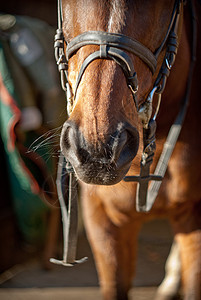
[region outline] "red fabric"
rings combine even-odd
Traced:
[[[8,125],[8,141],[7,148],[9,152],[10,152],[14,151],[15,147],[16,136],[15,129],[16,124],[20,121],[21,113],[20,109],[18,108],[14,99],[10,94],[6,87],[5,87],[1,74],[0,75],[0,96],[1,100],[5,105],[9,106],[13,115],[9,121]],[[40,193],[40,188],[37,182],[34,177],[30,171],[26,166],[23,160],[19,157],[19,161],[23,169],[28,176],[29,179],[32,192],[36,194]]]

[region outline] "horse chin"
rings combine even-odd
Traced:
[[[82,168],[74,168],[75,170],[76,175],[79,180],[87,184],[100,185],[114,185],[118,183],[124,178],[130,167],[131,163],[130,163],[118,170],[113,166],[107,166],[109,165],[104,166],[99,170],[92,168],[83,166]]]

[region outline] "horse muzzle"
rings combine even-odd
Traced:
[[[84,182],[89,184],[108,185],[112,185],[121,181],[128,171],[132,161],[137,153],[139,145],[139,135],[137,129],[127,123],[119,122],[117,128],[113,134],[109,134],[105,142],[98,141],[98,143],[94,144],[88,142],[82,132],[73,121],[68,120],[64,123],[61,135],[60,143],[62,152],[66,158],[72,165],[79,179]]]

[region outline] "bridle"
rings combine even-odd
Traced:
[[[173,10],[170,23],[165,36],[161,44],[155,52],[153,53],[145,46],[138,41],[125,35],[99,31],[91,31],[85,32],[75,37],[68,43],[65,41],[62,28],[62,13],[61,0],[58,0],[58,28],[55,37],[55,55],[59,70],[61,74],[61,81],[63,90],[66,92],[67,104],[67,111],[69,116],[72,111],[78,88],[83,75],[86,69],[91,62],[97,59],[107,59],[114,60],[122,69],[125,76],[128,87],[131,90],[137,111],[145,127],[147,127],[152,113],[152,102],[155,92],[160,96],[165,87],[166,80],[174,63],[175,57],[177,51],[178,43],[177,38],[178,24],[180,16],[180,12],[183,1],[179,0],[176,0]],[[154,86],[148,97],[141,107],[138,107],[136,99],[136,94],[138,87],[137,75],[134,68],[133,62],[127,52],[134,54],[142,60],[149,68],[154,75],[157,65],[157,60],[167,41],[166,53],[162,67],[155,82]],[[92,53],[85,59],[81,67],[78,75],[74,92],[72,96],[72,90],[68,80],[68,61],[78,50],[87,45],[99,45],[99,50]],[[64,51],[64,44],[66,44],[66,51]]]
[[[62,27],[62,13],[61,0],[58,0],[58,27],[55,37],[55,56],[61,77],[61,85],[66,94],[67,102],[67,114],[71,114],[79,86],[84,73],[89,64],[96,59],[108,59],[113,60],[121,67],[126,79],[127,85],[131,91],[138,115],[142,122],[143,126],[143,143],[144,145],[141,162],[141,170],[139,176],[125,176],[124,181],[134,181],[138,182],[136,198],[136,207],[137,211],[146,212],[150,210],[156,198],[170,158],[180,133],[186,112],[190,96],[193,71],[195,62],[196,40],[196,31],[195,10],[191,0],[191,6],[193,35],[191,63],[186,91],[186,96],[182,102],[180,111],[175,121],[170,130],[160,158],[154,174],[150,175],[150,166],[152,163],[156,146],[155,143],[156,119],[161,100],[161,95],[163,92],[177,53],[178,43],[178,27],[180,19],[182,6],[184,1],[180,0],[175,0],[173,11],[166,35],[157,50],[153,53],[145,46],[138,41],[122,34],[111,33],[99,31],[91,31],[85,32],[73,38],[69,43],[65,42]],[[75,261],[75,248],[77,240],[77,227],[71,224],[71,220],[77,216],[71,216],[75,209],[77,200],[72,201],[73,196],[72,185],[69,186],[68,214],[63,194],[61,179],[64,175],[66,171],[66,165],[71,183],[73,179],[74,170],[61,154],[58,171],[57,184],[58,193],[62,211],[64,227],[64,238],[66,241],[64,244],[64,257],[63,261],[51,259],[52,262],[67,265],[83,262],[85,258],[79,261]],[[139,108],[136,98],[138,87],[137,75],[135,71],[133,63],[128,53],[132,53],[141,59],[148,67],[154,76],[156,70],[158,57],[166,45],[166,51],[163,62],[152,89],[144,103]],[[92,53],[85,59],[79,71],[73,95],[71,87],[68,80],[68,61],[78,50],[87,45],[98,45],[100,49]],[[154,113],[152,111],[152,103],[154,94],[158,95],[158,102],[157,107]],[[149,188],[148,187],[149,181],[152,181]],[[66,43],[66,52],[63,48]],[[65,233],[70,238],[66,238]],[[71,204],[74,206],[72,209]]]

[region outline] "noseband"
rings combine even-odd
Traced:
[[[100,47],[99,50],[89,55],[84,61],[81,67],[77,80],[74,95],[74,99],[76,96],[77,90],[80,82],[85,70],[90,63],[96,59],[107,59],[114,60],[122,69],[125,76],[128,87],[130,88],[133,95],[133,97],[138,89],[137,75],[135,71],[133,63],[129,55],[125,51],[125,50],[140,57],[149,67],[154,74],[157,62],[155,57],[150,50],[137,41],[133,40],[128,37],[124,35],[98,31],[90,31],[79,35],[72,40],[67,46],[66,55],[68,60],[77,50],[86,45],[97,45]],[[137,103],[134,96],[135,106],[137,106]]]
[[[74,103],[79,85],[83,75],[86,69],[91,62],[97,59],[105,59],[114,60],[122,69],[125,76],[128,87],[131,91],[137,111],[143,125],[143,141],[144,145],[141,162],[141,170],[139,176],[126,176],[123,180],[127,182],[132,181],[138,182],[136,198],[136,207],[137,211],[146,212],[150,210],[156,198],[170,158],[175,146],[180,133],[187,109],[190,95],[193,73],[196,57],[196,22],[195,11],[193,1],[189,1],[191,9],[192,23],[192,46],[191,61],[186,90],[186,94],[181,104],[181,108],[175,122],[171,127],[156,169],[154,175],[150,175],[150,166],[152,163],[156,146],[155,143],[156,118],[160,104],[161,95],[165,87],[167,78],[174,63],[178,45],[178,28],[181,12],[181,7],[185,1],[181,0],[175,0],[175,2],[170,23],[168,27],[167,32],[161,44],[154,54],[145,46],[138,41],[122,34],[111,33],[99,31],[91,31],[85,32],[75,37],[68,43],[66,43],[63,34],[62,25],[62,13],[61,0],[58,0],[58,27],[55,37],[55,56],[61,77],[61,83],[63,90],[66,92],[68,116],[72,112]],[[58,193],[62,211],[64,234],[64,252],[63,261],[51,259],[52,262],[64,265],[73,265],[77,263],[83,262],[85,258],[79,261],[75,261],[75,252],[77,237],[75,221],[76,200],[74,200],[74,206],[71,208],[72,188],[70,184],[69,189],[68,214],[63,195],[61,181],[66,171],[66,161],[61,153],[58,171],[57,184]],[[154,76],[156,70],[158,57],[166,45],[166,51],[163,62],[153,87],[149,95],[143,104],[139,108],[136,98],[138,87],[137,77],[132,60],[127,52],[133,54],[141,59],[148,67]],[[71,87],[68,81],[68,61],[78,50],[87,45],[98,45],[99,49],[88,56],[84,61],[79,71],[73,96]],[[152,103],[154,94],[158,94],[158,104],[153,116],[152,109]],[[71,182],[74,170],[67,161],[67,170]],[[64,43],[66,44],[66,56],[64,50]],[[149,181],[153,181],[150,185],[148,190]]]

